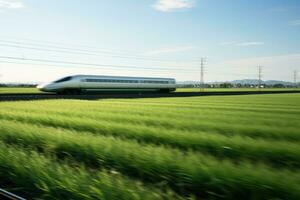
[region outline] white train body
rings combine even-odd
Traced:
[[[37,86],[39,90],[47,92],[66,93],[79,93],[82,91],[144,91],[155,91],[170,92],[176,90],[176,80],[172,78],[155,78],[137,77],[107,76],[85,75],[77,75],[73,76],[69,76],[50,83],[39,85]]]

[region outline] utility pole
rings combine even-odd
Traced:
[[[294,73],[294,87],[297,88],[297,70],[295,70]]]
[[[203,92],[204,90],[204,66],[205,58],[202,57],[201,59],[200,74],[200,83],[199,84],[200,92]]]
[[[258,66],[258,89],[260,90],[261,89],[262,77],[262,66]]]

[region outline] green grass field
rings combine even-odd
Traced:
[[[0,87],[0,94],[12,94],[19,93],[23,94],[24,92],[24,94],[29,93],[40,93],[42,92],[37,89],[38,88],[31,87]]]
[[[0,186],[28,198],[45,199],[296,199],[300,198],[300,94],[274,94],[270,95],[219,96],[176,98],[130,99],[108,99],[95,101],[77,100],[51,100],[8,102],[0,102]]]

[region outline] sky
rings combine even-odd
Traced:
[[[300,0],[162,0],[46,0],[0,0],[0,82],[12,82],[35,83],[47,82],[64,76],[78,74],[90,74],[128,76],[171,77],[175,78],[179,81],[198,81],[200,76],[200,59],[205,57],[204,70],[204,82],[227,81],[241,79],[257,79],[258,73],[258,66],[262,65],[263,80],[278,80],[293,81],[293,73],[296,69],[300,77]]]

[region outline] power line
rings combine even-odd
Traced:
[[[5,61],[1,61],[0,59],[0,63],[14,64],[23,65],[33,65],[40,66],[40,65],[52,67],[57,67],[70,68],[70,66],[71,65],[64,64],[60,64],[56,65],[52,64],[48,64],[42,63],[44,64],[34,63],[17,62]],[[95,66],[96,67],[90,66],[71,66],[73,68],[91,69],[96,70],[104,70],[100,68]],[[128,71],[129,68],[114,68],[111,70],[116,70],[120,71],[124,70]],[[192,73],[196,73],[193,71],[182,71],[179,73],[185,73],[189,74]],[[164,70],[156,69],[150,70],[154,72],[157,71],[159,71],[160,72]],[[146,69],[139,69],[142,70],[148,70]],[[1,79],[1,75],[0,77]]]
[[[64,53],[75,54],[93,56],[100,56],[98,55],[104,56],[108,56],[117,58],[134,59],[141,60],[145,60],[159,62],[186,62],[186,61],[182,61],[166,59],[158,59],[140,55],[136,55],[125,53],[121,53],[108,51],[98,50],[97,51],[93,50],[81,49],[75,48],[71,48],[59,46],[50,45],[38,44],[28,43],[16,42],[10,41],[0,40],[0,45],[10,47],[17,48],[21,49],[20,48],[33,50],[44,51],[60,53]],[[192,61],[187,61],[189,62],[194,62]]]
[[[191,69],[173,68],[158,68],[131,66],[125,66],[117,65],[105,64],[89,63],[75,62],[63,61],[53,60],[39,59],[35,59],[16,57],[4,56],[0,56],[0,58],[4,59],[15,60],[30,61],[34,62],[51,63],[59,64],[76,65],[80,65],[85,66],[84,69],[87,66],[99,67],[107,68],[126,69],[144,70],[161,71],[186,71],[194,72],[198,71],[195,69]]]
[[[0,46],[4,46],[16,48],[21,49],[26,49],[42,51],[52,52],[59,53],[65,53],[81,55],[96,56],[98,56],[102,54],[109,54],[107,53],[102,52],[94,53],[89,53],[73,51],[65,50],[57,50],[45,48],[32,47],[16,45],[6,44],[1,44],[0,42]],[[134,57],[122,56],[110,54],[107,56],[118,58],[138,59],[143,60],[159,61],[162,62],[159,60],[150,59],[144,58]],[[62,48],[65,49],[69,49],[67,48]],[[166,61],[164,62],[168,62],[170,61]]]
[[[294,87],[297,88],[298,87],[297,80],[297,70],[295,70],[293,75],[294,75],[293,79],[294,77]]]
[[[144,58],[140,57],[136,57],[124,56],[109,52],[102,51],[102,52],[75,49],[66,48],[62,47],[49,47],[52,48],[59,48],[59,50],[54,49],[44,48],[35,47],[25,46],[10,44],[6,44],[0,43],[0,46],[4,46],[22,49],[28,49],[33,50],[44,51],[60,53],[66,53],[82,55],[94,56],[98,56],[102,54],[107,55],[111,57],[123,58],[136,59],[147,60],[165,62],[171,62],[169,61],[165,61],[153,59]],[[41,46],[43,45],[39,45],[37,46]],[[60,50],[63,49],[65,50]]]
[[[202,91],[203,93],[204,89],[204,66],[205,58],[201,58],[200,71],[200,85],[199,83],[200,91]]]
[[[59,42],[47,41],[32,39],[25,38],[11,37],[0,37],[3,38],[7,38],[9,40],[13,39],[18,41],[19,44],[21,40],[22,41],[30,41],[30,43],[26,42],[27,44],[40,45],[42,44],[47,46],[51,46],[55,45],[57,48],[58,44],[60,47],[70,46],[75,47],[82,47],[90,49],[95,49],[100,50],[98,49],[109,51],[114,51],[130,53],[130,54],[134,53],[133,51],[113,49],[101,48],[94,46],[78,44],[70,44]],[[12,41],[8,41],[6,42],[10,42]],[[3,41],[5,40],[0,40]]]
[[[260,90],[261,89],[262,77],[262,66],[258,66],[258,89]]]

